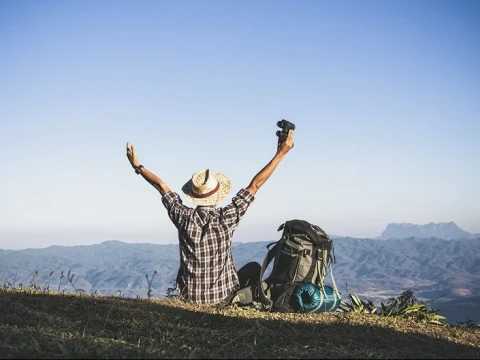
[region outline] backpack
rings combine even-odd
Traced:
[[[279,227],[277,231],[283,231],[281,239],[267,246],[267,253],[264,258],[258,281],[248,288],[239,290],[237,299],[247,299],[246,303],[259,303],[262,310],[281,312],[317,312],[336,311],[341,301],[341,295],[336,286],[331,269],[331,264],[336,262],[334,254],[333,242],[321,228],[306,221],[294,219],[286,222]],[[325,285],[325,278],[329,267],[333,286]],[[264,273],[273,260],[273,267],[269,276],[264,280]]]

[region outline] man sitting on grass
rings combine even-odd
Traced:
[[[171,220],[178,230],[180,250],[180,266],[176,281],[182,299],[201,304],[218,304],[231,297],[236,290],[244,287],[248,277],[239,280],[239,276],[236,272],[232,255],[232,237],[233,233],[252,202],[258,190],[272,174],[278,165],[293,146],[293,130],[289,130],[287,139],[283,142],[279,143],[274,157],[252,180],[247,188],[242,188],[227,206],[218,209],[216,205],[226,198],[231,190],[231,181],[223,174],[206,169],[196,172],[189,181],[184,184],[182,191],[185,197],[195,208],[185,206],[177,193],[171,191],[163,181],[139,163],[138,157],[134,146],[127,142],[127,157],[135,171],[160,192],[165,207]]]

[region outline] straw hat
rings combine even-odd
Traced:
[[[227,197],[231,190],[231,181],[224,175],[220,173],[210,171],[209,169],[203,169],[191,175],[192,177],[182,188],[183,193],[189,202],[198,206],[211,206],[217,204]]]

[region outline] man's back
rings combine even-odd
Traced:
[[[233,232],[254,198],[247,190],[241,189],[229,205],[222,208],[206,207],[189,208],[184,205],[177,193],[171,192],[162,197],[162,201],[168,212],[170,218],[179,231],[180,259],[180,267],[177,279],[181,294],[184,299],[203,304],[217,303],[226,298],[238,285],[238,279],[233,260],[231,248]]]

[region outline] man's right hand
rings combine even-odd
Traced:
[[[283,158],[293,146],[293,138],[294,134],[293,130],[289,130],[289,132],[286,140],[278,144],[277,152],[273,159],[253,178],[250,184],[247,189],[254,197],[258,190],[265,182],[271,175]]]
[[[286,140],[278,144],[277,150],[277,154],[281,155],[283,156],[287,154],[293,146],[294,142],[294,130],[289,130]]]

